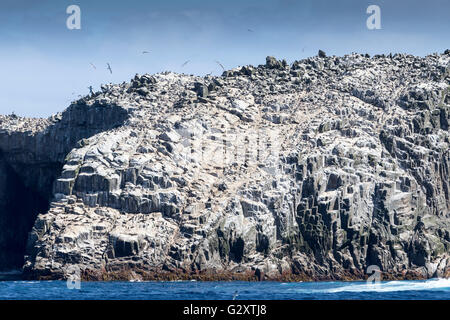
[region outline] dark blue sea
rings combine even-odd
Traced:
[[[393,281],[370,284],[363,282],[307,282],[301,283],[259,282],[175,282],[80,282],[80,289],[69,289],[67,283],[63,281],[0,281],[0,300],[33,300],[37,299],[50,300],[101,300],[105,299],[136,300],[233,300],[278,300],[325,300],[358,299],[369,300],[386,299],[390,300],[403,299],[415,299],[426,300],[431,299],[450,300],[450,279],[433,279],[425,281]]]

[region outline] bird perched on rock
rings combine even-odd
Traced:
[[[109,63],[107,63],[107,68],[110,72],[112,74],[113,73],[111,67]]]
[[[91,87],[90,85],[88,88],[90,92],[91,96],[92,95],[94,94],[93,89],[92,85]]]

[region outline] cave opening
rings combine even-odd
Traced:
[[[31,230],[38,214],[46,212],[49,207],[51,189],[39,192],[30,187],[25,185],[22,177],[4,159],[0,154],[0,259],[0,271],[6,271],[22,269],[27,242],[28,234]]]
[[[24,261],[24,257],[26,250],[28,235],[32,228],[38,214],[47,212],[49,208],[52,185],[57,173],[60,169],[59,165],[51,166],[43,170],[30,167],[26,169],[14,168],[6,161],[0,152],[0,257],[0,271],[5,271],[18,270],[22,268]],[[28,171],[33,171],[38,175],[37,179],[45,181],[43,189],[37,190],[27,184],[26,179],[30,177]],[[47,176],[41,177],[42,174]]]

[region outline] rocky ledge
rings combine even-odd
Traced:
[[[265,65],[242,67],[227,71],[220,77],[198,77],[167,72],[153,75],[136,76],[130,83],[102,86],[102,90],[72,103],[65,111],[48,119],[28,119],[15,116],[0,116],[0,268],[23,267],[24,277],[34,279],[63,279],[76,268],[87,279],[288,279],[356,279],[365,277],[368,266],[377,265],[387,278],[422,278],[450,276],[449,120],[450,104],[450,53],[419,57],[403,54],[370,56],[357,54],[340,57],[321,55],[291,63],[268,57]]]

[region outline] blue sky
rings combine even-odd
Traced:
[[[97,89],[104,83],[129,81],[135,74],[154,73],[167,70],[202,75],[209,73],[221,74],[222,70],[214,61],[218,60],[227,68],[250,64],[256,65],[264,63],[266,55],[271,55],[291,61],[315,55],[320,48],[330,55],[341,55],[353,52],[370,53],[406,52],[418,55],[444,51],[450,47],[450,0],[388,0],[384,1],[368,0],[304,0],[207,0],[130,0],[124,1],[100,0],[0,0],[0,114],[15,113],[22,116],[45,117],[64,109],[79,95],[87,94],[90,85]],[[66,25],[66,8],[73,3],[81,8],[81,30],[67,30]],[[381,30],[368,30],[366,9],[371,3],[381,7]],[[107,62],[111,64],[113,75],[106,68]],[[181,67],[186,60],[191,60],[186,66]]]

